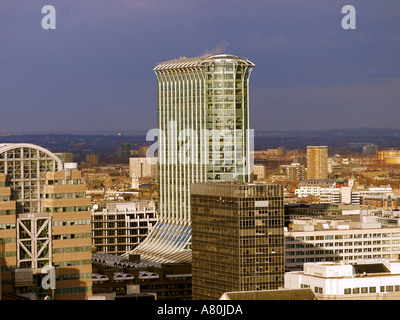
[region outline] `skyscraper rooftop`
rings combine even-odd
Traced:
[[[177,69],[182,68],[195,67],[200,66],[206,62],[210,62],[213,60],[227,60],[225,61],[232,60],[238,61],[254,68],[255,64],[250,61],[246,58],[241,58],[237,56],[233,55],[226,54],[214,55],[208,54],[210,55],[205,55],[198,57],[193,57],[189,58],[185,57],[182,57],[178,59],[174,59],[159,63],[156,66],[153,70],[155,71],[169,69]]]

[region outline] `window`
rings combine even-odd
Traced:
[[[322,294],[323,292],[323,288],[319,287],[314,287],[314,292],[317,293]]]
[[[369,292],[372,293],[376,293],[376,287],[369,287]]]
[[[362,287],[361,289],[361,293],[368,293],[368,287]]]
[[[353,288],[353,294],[359,294],[360,293],[360,289],[358,288]]]
[[[349,288],[345,288],[344,290],[344,294],[351,294],[351,289]]]

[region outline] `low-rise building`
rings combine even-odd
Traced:
[[[105,208],[98,210],[92,209],[92,242],[98,253],[107,253],[117,255],[123,254],[138,246],[141,242],[149,233],[158,220],[157,216],[156,205],[154,201],[144,200],[139,201],[121,202],[116,201],[106,203]]]
[[[155,300],[191,300],[192,296],[192,272],[190,263],[172,263],[166,264],[153,262],[142,260],[139,255],[130,255],[126,257],[115,255],[97,253],[93,253],[92,259],[93,263],[93,296],[98,298],[111,296],[111,299],[126,298],[133,295],[146,294],[152,294]]]
[[[294,190],[297,197],[305,197],[312,196],[319,197],[321,188],[333,188],[335,184],[335,180],[321,179],[315,179],[311,180],[303,180],[299,182],[299,184],[298,189]]]
[[[360,259],[386,259],[393,258],[398,259],[400,255],[400,225],[390,226],[382,226],[375,216],[365,216],[349,215],[327,219],[311,218],[294,220],[285,231],[285,267],[286,271],[297,270],[302,270],[305,263],[316,262],[341,262],[354,263]]]
[[[356,262],[347,264],[343,263],[334,263],[328,262],[310,263],[304,264],[304,271],[289,272],[285,274],[285,288],[290,289],[310,288],[314,293],[317,300],[400,300],[400,260],[376,259],[361,260],[361,259]]]

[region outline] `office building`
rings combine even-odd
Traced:
[[[192,278],[190,263],[176,263],[170,264],[158,263],[141,260],[140,256],[132,255],[125,257],[101,253],[94,253],[92,258],[93,264],[93,297],[105,297],[109,300],[128,299],[137,300],[138,295],[151,295],[153,300],[167,301],[176,300],[191,300],[192,296],[191,284]]]
[[[190,187],[194,182],[249,181],[252,168],[250,153],[252,149],[251,131],[249,127],[248,89],[251,70],[255,65],[247,59],[229,55],[207,55],[201,57],[176,59],[158,64],[154,69],[157,76],[158,102],[158,127],[159,131],[158,144],[159,179],[159,222],[150,235],[134,252],[143,256],[144,259],[168,262],[190,261],[191,257],[190,248],[191,228]]]
[[[267,172],[266,167],[265,165],[254,165],[253,171],[254,179],[254,180],[258,181],[265,180],[267,176]]]
[[[86,162],[90,163],[93,166],[98,166],[99,164],[99,155],[94,153],[90,153],[85,156]]]
[[[192,288],[194,300],[217,300],[226,292],[239,291],[269,290],[276,289],[283,286],[284,266],[284,206],[283,187],[279,185],[236,183],[197,183],[192,185],[191,192],[192,218]]]
[[[328,179],[328,146],[307,146],[307,180],[316,179]]]
[[[286,260],[285,262],[286,270],[302,270],[304,263],[313,262],[341,262],[354,263],[360,259],[399,259],[400,251],[400,225],[395,224],[390,226],[382,224],[377,217],[362,214],[356,215],[350,213],[347,215],[337,215],[331,218],[324,218],[312,217],[295,219],[289,224],[288,229],[285,233],[285,252]]]
[[[369,206],[373,209],[381,209],[386,210],[395,211],[399,212],[400,208],[400,197],[398,196],[394,196],[394,194],[390,195],[391,194],[381,194],[379,195],[365,195],[362,199],[362,205]]]
[[[118,147],[117,148],[117,157],[129,157],[131,154],[131,144],[129,143],[122,143],[122,145]]]
[[[3,250],[0,254],[2,260],[1,270],[2,292],[8,292],[34,299],[42,299],[47,296],[57,300],[72,300],[83,299],[91,294],[91,239],[90,212],[91,200],[85,196],[86,187],[81,182],[81,173],[77,169],[77,165],[68,163],[64,164],[53,154],[44,148],[29,144],[6,144],[0,146],[0,190],[3,194],[0,198],[0,237],[4,243]],[[55,288],[44,288],[41,282],[49,268],[54,268],[55,274]]]
[[[148,145],[144,145],[146,146],[139,146],[138,152],[138,156],[141,157],[145,157],[147,156],[147,152],[150,146]]]
[[[120,255],[138,246],[148,235],[157,221],[156,206],[153,201],[145,200],[140,201],[118,202],[109,202],[105,204],[105,208],[96,209],[92,209],[92,237],[93,245],[96,249],[96,252],[116,255]]]
[[[312,180],[304,180],[300,181],[297,189],[295,189],[295,193],[297,197],[301,197],[306,198],[311,196],[314,197],[319,197],[320,195],[321,189],[326,188],[334,188],[335,184],[335,180],[326,179],[320,180],[322,179],[314,179]]]
[[[129,158],[129,165],[130,177],[132,180],[132,188],[138,188],[140,183],[141,178],[148,178],[156,181],[158,178],[158,165],[156,162],[152,162],[152,160],[145,157],[141,157],[137,158]]]
[[[282,165],[281,167],[284,172],[286,176],[286,180],[297,181],[301,181],[306,179],[306,170],[305,166],[300,164],[301,163],[293,163],[289,165]]]
[[[365,204],[364,201],[365,198],[378,197],[384,197],[388,198],[390,203],[390,198],[393,197],[394,199],[394,194],[391,187],[377,187],[361,188],[346,186],[339,187],[336,182],[336,187],[323,187],[319,188],[318,193],[320,203],[342,203],[347,204],[360,205]]]
[[[285,274],[285,289],[304,289],[309,288],[314,291],[317,300],[400,300],[400,261],[389,259],[360,259],[353,263],[346,264],[342,263],[321,262],[317,263],[305,263],[303,271],[290,272]]]
[[[66,163],[73,163],[73,154],[69,152],[64,152],[66,153],[54,153],[56,157],[58,157],[64,165],[65,162]]]
[[[281,300],[287,301],[292,300],[316,300],[315,295],[311,289],[289,289],[281,288],[277,290],[249,291],[228,292],[223,294],[219,300],[242,300],[240,301],[248,300],[252,301],[259,300],[267,301],[266,300],[274,301]]]
[[[375,155],[377,151],[378,146],[374,144],[369,144],[365,146],[363,146],[363,154],[373,154]]]
[[[6,174],[0,172],[0,282],[0,300],[2,292],[11,292],[12,287],[8,284],[11,279],[11,270],[9,266],[16,266],[16,250],[15,246],[16,240],[16,234],[15,229],[17,224],[16,213],[16,202],[11,200],[11,188],[6,185]]]

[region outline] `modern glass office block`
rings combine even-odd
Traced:
[[[284,278],[284,203],[283,186],[279,185],[257,184],[227,182],[225,183],[197,183],[192,185],[191,195],[192,217],[192,291],[194,300],[218,300],[225,292],[268,290],[274,290],[283,286]]]
[[[249,127],[249,78],[254,64],[247,59],[231,55],[209,55],[195,58],[181,58],[160,63],[153,69],[157,77],[158,109],[159,221],[153,232],[135,251],[147,259],[159,261],[177,261],[183,257],[181,250],[190,250],[191,226],[190,188],[192,183],[199,182],[249,181],[252,168],[250,154],[252,143]]]

